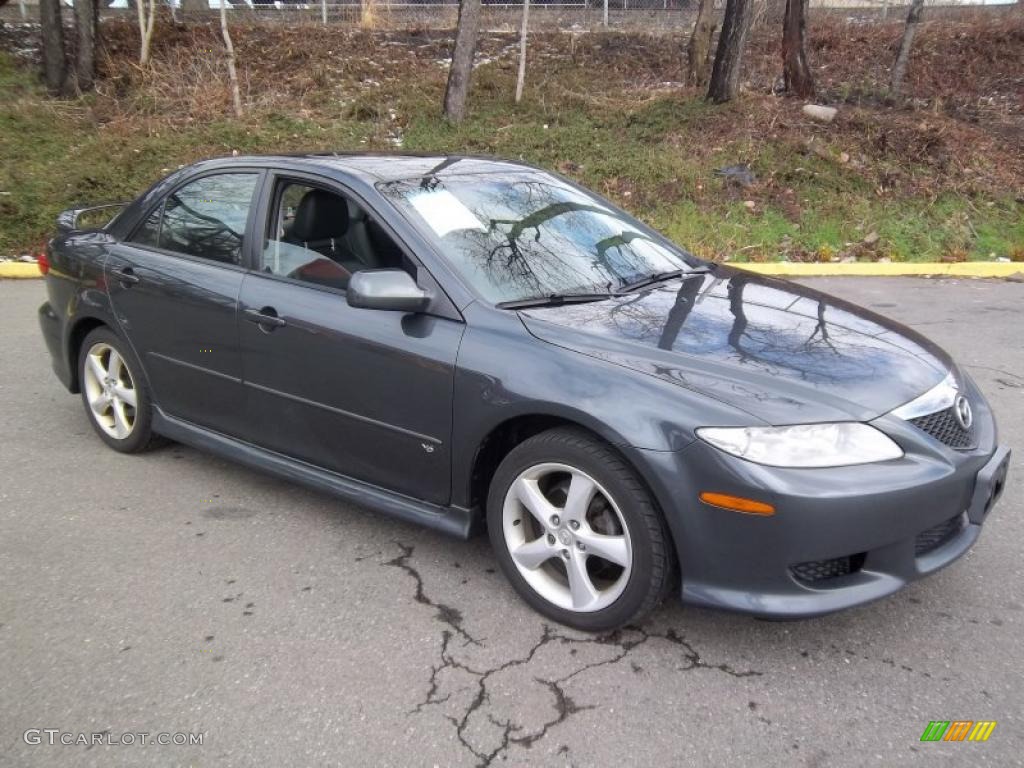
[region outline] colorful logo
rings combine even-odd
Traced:
[[[921,737],[920,741],[987,741],[997,725],[997,721],[930,721]]]

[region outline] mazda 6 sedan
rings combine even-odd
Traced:
[[[38,313],[57,376],[71,392],[79,392],[98,437],[117,452],[139,453],[161,436],[225,456],[393,516],[464,538],[486,527],[498,564],[522,598],[545,617],[594,632],[636,621],[678,586],[685,602],[772,617],[812,616],[875,600],[951,563],[972,547],[1005,482],[1010,451],[998,445],[994,415],[973,381],[947,354],[914,331],[813,289],[702,261],[600,197],[554,174],[520,164],[487,158],[335,154],[230,158],[193,164],[160,181],[98,229],[79,226],[83,209],[64,212],[43,260],[49,298]]]

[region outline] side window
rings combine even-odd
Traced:
[[[160,231],[163,212],[163,202],[150,214],[133,236],[132,241],[138,244],[159,247],[160,243]]]
[[[415,270],[393,239],[354,201],[339,193],[303,182],[282,179],[276,182],[260,269],[264,272],[313,283],[342,289],[346,288],[351,274],[363,269],[403,268],[415,276]]]
[[[240,264],[246,223],[258,177],[255,173],[232,173],[205,177],[180,188],[167,197],[163,206],[163,216],[157,228],[159,248],[225,263]],[[149,229],[151,223],[147,220],[139,234]]]

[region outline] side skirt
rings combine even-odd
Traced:
[[[279,476],[402,520],[424,526],[461,539],[467,539],[479,531],[482,521],[481,515],[475,510],[454,506],[439,506],[427,503],[343,476],[198,426],[165,414],[158,407],[154,407],[152,428],[156,432],[170,439]]]

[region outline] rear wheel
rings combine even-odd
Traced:
[[[81,347],[79,359],[79,379],[81,383],[81,393],[86,412],[96,432],[107,445],[118,451],[128,453],[141,452],[153,446],[156,441],[151,429],[152,409],[148,390],[141,377],[139,364],[127,344],[118,336],[106,328],[97,328],[88,334]]]
[[[496,471],[488,498],[488,529],[501,568],[522,597],[539,612],[563,624],[589,631],[607,630],[640,619],[662,600],[670,584],[672,556],[663,522],[650,494],[636,475],[610,447],[581,430],[558,428],[530,438],[511,451]]]

